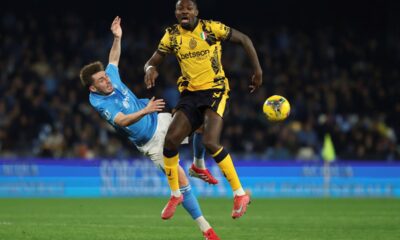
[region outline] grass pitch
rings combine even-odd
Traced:
[[[160,212],[168,198],[109,198],[107,199],[0,199],[0,240],[94,240],[154,240],[203,239],[196,225],[180,206],[172,220],[164,221],[160,219]],[[199,199],[205,216],[222,239],[231,240],[287,240],[320,240],[329,239],[396,240],[400,239],[400,200],[392,199],[254,199],[245,216],[237,220],[232,220],[230,216],[232,204],[232,199]]]

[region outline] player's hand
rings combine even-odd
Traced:
[[[114,36],[114,37],[121,38],[122,36],[122,29],[120,25],[121,21],[121,19],[118,15],[113,21],[111,25],[111,30]]]
[[[156,101],[154,95],[150,100],[145,109],[146,114],[154,112],[159,112],[163,110],[165,106],[165,103],[163,99],[157,99]]]
[[[254,92],[254,90],[255,90],[261,86],[262,82],[262,72],[263,71],[259,70],[255,72],[252,76],[251,84],[249,85],[250,91],[250,93]]]
[[[159,74],[155,67],[149,67],[145,73],[145,75],[144,79],[147,89],[149,89],[155,86],[155,81]]]

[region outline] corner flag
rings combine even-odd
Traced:
[[[322,155],[322,159],[326,162],[333,162],[336,158],[335,150],[334,148],[330,134],[325,134],[324,141],[321,154]]]

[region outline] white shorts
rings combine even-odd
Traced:
[[[171,113],[159,113],[157,121],[158,121],[157,127],[153,136],[147,143],[140,147],[137,147],[137,149],[152,160],[155,165],[159,168],[164,169],[163,150],[165,137],[167,133],[169,127],[172,120],[172,116]],[[188,137],[181,143],[183,144],[188,143]]]

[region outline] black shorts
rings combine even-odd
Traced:
[[[223,118],[227,111],[228,102],[229,96],[229,90],[211,89],[212,90],[191,91],[185,90],[181,93],[179,101],[176,107],[176,110],[180,110],[186,115],[190,122],[193,130],[194,131],[202,125],[204,121],[204,112],[208,107],[215,112]]]

